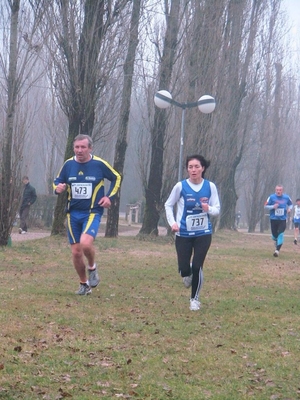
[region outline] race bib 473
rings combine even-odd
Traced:
[[[72,198],[75,199],[90,199],[92,195],[92,183],[72,183]]]

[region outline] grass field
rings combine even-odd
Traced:
[[[96,238],[96,247],[101,283],[90,296],[81,297],[74,294],[78,287],[78,280],[71,263],[70,250],[65,238],[50,237],[43,239],[14,243],[12,247],[0,250],[1,281],[0,286],[1,311],[0,356],[0,399],[49,400],[69,398],[78,400],[101,399],[165,399],[188,400],[215,399],[225,400],[244,399],[300,399],[300,291],[300,245],[294,246],[292,236],[286,239],[279,258],[272,257],[273,245],[269,235],[253,235],[228,231],[216,233],[204,267],[205,281],[201,297],[201,311],[189,311],[189,289],[185,289],[177,272],[175,249],[173,240],[163,237],[147,241],[132,237],[121,237],[117,239]]]

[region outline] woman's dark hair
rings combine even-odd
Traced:
[[[198,154],[194,154],[194,155],[187,156],[186,161],[186,168],[188,168],[188,164],[192,159],[196,159],[200,162],[201,166],[205,168],[205,169],[202,174],[202,177],[204,177],[205,172],[210,165],[210,161],[206,160],[203,156]]]

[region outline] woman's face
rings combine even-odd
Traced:
[[[189,177],[191,181],[196,183],[200,183],[202,179],[202,175],[205,169],[201,164],[199,160],[195,159],[193,159],[188,162],[187,170],[188,170]]]

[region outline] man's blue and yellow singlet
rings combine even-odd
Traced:
[[[120,186],[121,178],[120,174],[115,170],[105,161],[99,157],[92,155],[90,160],[84,163],[77,162],[74,156],[70,159],[66,160],[54,181],[54,191],[59,183],[67,183],[67,189],[68,199],[67,208],[67,212],[74,210],[103,214],[103,208],[98,203],[101,198],[105,196],[112,198],[117,192]],[[105,195],[104,179],[110,180],[110,187]]]

